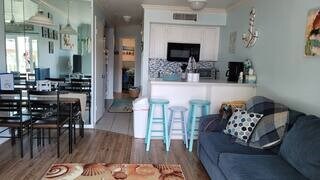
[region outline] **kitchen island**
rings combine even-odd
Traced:
[[[169,100],[170,102],[169,106],[184,106],[189,108],[189,100],[194,99],[209,100],[211,103],[210,114],[218,113],[221,105],[224,102],[239,100],[247,101],[250,98],[256,95],[256,84],[246,84],[232,83],[224,81],[216,80],[201,80],[198,82],[174,81],[166,81],[159,79],[154,79],[149,81],[150,89],[149,98],[161,98]],[[161,109],[156,107],[155,112],[155,117],[161,117]],[[173,135],[171,139],[182,139],[182,135]],[[161,130],[162,126],[157,124],[152,127],[157,130]],[[178,123],[179,124],[174,124],[174,129],[180,129],[182,124]],[[161,136],[161,133],[154,133],[154,135]],[[200,109],[197,109],[198,113],[200,112]],[[185,115],[188,116],[188,114]]]
[[[165,81],[160,79],[158,80],[150,80],[150,96],[148,97],[155,98],[162,98],[170,100],[170,106],[177,105],[182,106],[189,107],[189,100],[194,99],[210,100],[211,106],[210,113],[218,113],[219,110],[222,103],[225,102],[237,100],[241,100],[245,101],[252,97],[256,95],[256,84],[247,84],[233,83],[220,80],[201,80],[198,82],[174,81]]]

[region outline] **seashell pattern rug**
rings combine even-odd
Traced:
[[[42,178],[42,180],[91,180],[184,180],[185,178],[180,165],[174,164],[175,165],[161,164],[156,165],[154,164],[124,164],[92,163],[88,164],[76,163],[67,163],[65,164],[53,164],[50,168],[45,174]]]

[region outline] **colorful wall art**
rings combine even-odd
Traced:
[[[307,19],[306,36],[305,56],[320,56],[320,8],[316,9],[313,9],[309,11]]]

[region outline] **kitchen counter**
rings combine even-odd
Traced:
[[[173,81],[158,79],[151,79],[150,81],[151,85],[154,84],[161,84],[165,85],[165,84],[169,85],[171,84],[188,85],[211,85],[216,84],[214,85],[231,86],[241,86],[252,87],[256,87],[256,84],[240,83],[230,82],[223,80],[204,79],[200,79],[200,81],[198,82],[190,82],[183,80],[177,81]]]
[[[221,105],[224,102],[239,100],[246,101],[250,98],[256,95],[256,84],[244,84],[234,83],[218,80],[201,79],[200,82],[173,81],[167,81],[159,79],[153,79],[149,81],[150,87],[149,98],[157,98],[166,99],[170,102],[169,106],[183,106],[189,109],[189,101],[192,99],[196,99],[209,100],[211,103],[210,113],[214,114],[218,113]],[[155,113],[155,117],[161,117],[161,109],[156,108]],[[181,123],[173,125],[175,129],[181,128]],[[181,139],[183,136],[175,136],[175,135],[171,138],[176,139]],[[159,127],[155,125],[155,130],[163,128],[160,125]]]

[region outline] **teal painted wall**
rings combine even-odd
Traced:
[[[310,9],[320,7],[319,0],[310,0],[306,1],[298,0],[245,0],[243,3],[228,10],[227,26],[222,29],[221,42],[220,60],[225,61],[231,58],[243,59],[250,58],[253,60],[258,76],[258,95],[263,95],[274,99],[277,101],[285,104],[292,108],[312,114],[320,115],[320,57],[304,57],[304,50],[305,42],[304,37],[306,24],[307,14]],[[248,15],[251,7],[255,7],[257,11],[256,22],[256,26],[260,33],[260,38],[254,48],[248,49],[244,48],[241,43],[241,35],[248,30]],[[236,45],[236,53],[231,55],[228,51],[229,41],[229,33],[235,31],[239,32]]]

